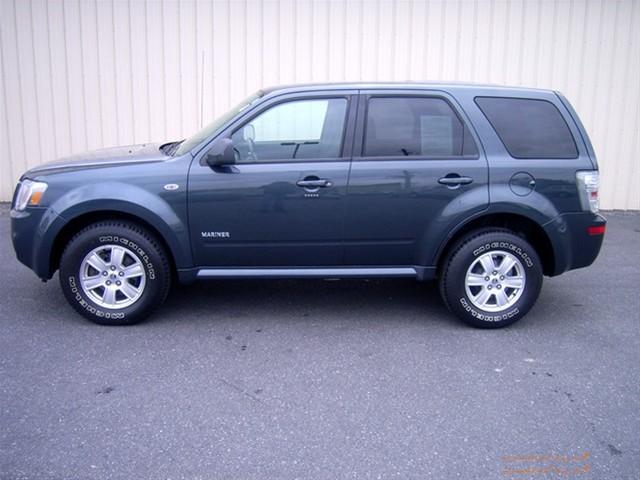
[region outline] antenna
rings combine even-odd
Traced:
[[[204,50],[202,50],[201,61],[201,78],[200,101],[200,120],[199,125],[201,129],[203,125],[203,116],[204,94],[204,60],[205,54]]]

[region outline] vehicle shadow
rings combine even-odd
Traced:
[[[452,326],[460,325],[456,318],[448,311],[442,302],[435,282],[421,283],[411,279],[359,279],[337,280],[305,279],[272,280],[216,280],[200,282],[190,285],[175,285],[166,302],[151,318],[151,322],[172,322],[178,320],[188,322],[205,322],[217,318],[232,319],[249,318],[262,321],[295,321],[306,322],[312,319],[320,319],[324,322],[338,322],[342,324],[346,321],[387,324],[391,322],[408,323],[435,323]]]

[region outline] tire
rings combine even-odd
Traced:
[[[75,310],[92,322],[103,325],[130,325],[140,322],[145,318],[166,299],[170,288],[171,272],[166,253],[157,239],[143,228],[132,222],[115,220],[96,223],[83,229],[72,238],[65,248],[61,257],[59,275],[61,287],[67,300]]]
[[[457,243],[444,261],[439,279],[440,293],[449,310],[469,325],[479,328],[500,328],[512,324],[523,317],[531,308],[537,299],[542,285],[543,273],[542,266],[537,252],[527,241],[507,230],[493,228],[472,232]]]

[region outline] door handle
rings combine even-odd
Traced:
[[[301,180],[297,181],[296,185],[300,187],[313,189],[318,188],[331,187],[332,183],[326,179],[316,179],[308,180],[304,179],[306,180]]]
[[[446,176],[438,179],[438,183],[443,185],[452,186],[456,186],[469,184],[473,182],[472,177],[460,176],[457,174],[450,174]]]

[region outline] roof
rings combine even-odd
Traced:
[[[432,82],[404,81],[402,82],[342,82],[289,84],[269,87],[260,90],[266,95],[276,92],[283,93],[287,91],[291,92],[324,89],[336,90],[337,89],[375,89],[396,88],[419,89],[472,90],[476,89],[508,91],[513,92],[553,92],[553,90],[528,87],[459,82]]]

